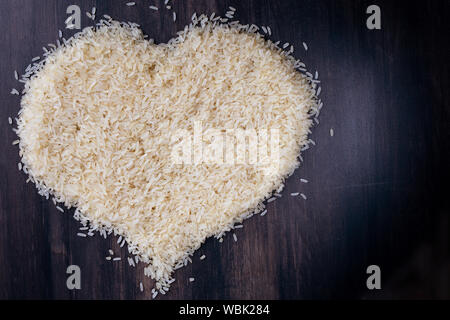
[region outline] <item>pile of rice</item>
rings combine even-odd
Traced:
[[[157,289],[168,290],[174,269],[181,267],[209,236],[221,237],[237,223],[264,209],[263,201],[282,188],[284,180],[298,167],[301,148],[308,144],[307,136],[312,123],[311,117],[318,113],[314,85],[308,77],[296,70],[302,64],[251,28],[234,23],[224,24],[201,15],[168,43],[157,45],[147,39],[136,25],[103,20],[94,28],[87,28],[47,54],[45,60],[34,67],[26,82],[17,124],[17,131],[23,167],[42,195],[51,196],[68,207],[76,207],[75,217],[93,230],[118,234],[125,238],[131,252],[147,263],[146,274],[157,281]],[[264,172],[249,164],[223,165],[173,165],[171,158],[171,135],[178,129],[191,130],[195,121],[202,121],[203,128],[278,129],[280,136],[280,151],[279,166]]]

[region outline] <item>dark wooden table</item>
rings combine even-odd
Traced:
[[[40,197],[32,184],[25,184],[26,176],[17,170],[18,148],[10,144],[16,138],[6,118],[18,114],[20,98],[9,94],[12,88],[20,88],[13,75],[15,69],[22,72],[34,56],[40,55],[43,46],[56,40],[60,28],[66,36],[74,32],[63,29],[68,4],[77,4],[81,7],[83,27],[91,23],[83,13],[96,5],[97,15],[108,14],[117,19],[139,23],[147,34],[158,42],[167,41],[188,22],[193,12],[225,13],[229,4],[237,8],[236,16],[241,22],[272,26],[272,39],[293,43],[297,49],[295,56],[304,60],[311,70],[318,70],[322,81],[324,108],[312,137],[318,145],[304,153],[304,164],[288,180],[281,199],[268,205],[268,215],[254,217],[244,223],[244,228],[237,231],[237,244],[229,234],[221,245],[215,240],[208,240],[194,256],[194,263],[176,272],[176,281],[164,299],[292,299],[309,298],[450,298],[449,219],[449,198],[448,193],[450,136],[448,14],[450,10],[449,1],[350,1],[334,0],[284,1],[228,0],[175,0],[173,6],[178,18],[173,23],[172,13],[164,9],[155,13],[147,7],[152,4],[163,5],[159,0],[137,0],[134,7],[125,6],[126,0],[115,1],[73,0],[69,1],[1,0],[0,5],[0,138],[0,298],[87,299],[145,299],[151,296],[152,281],[143,275],[143,265],[132,269],[125,260],[127,249],[118,247],[115,237],[104,239],[97,235],[86,239],[76,236],[79,225],[69,213],[61,214],[51,202]],[[366,287],[366,267],[373,264],[381,266],[382,290],[369,291]],[[366,8],[373,2],[381,7],[382,30],[366,29]],[[69,291],[66,287],[66,267],[72,264],[80,265],[82,290]],[[112,263],[105,260],[109,248],[120,254],[125,261]],[[288,195],[292,192],[304,192],[308,197],[308,201]],[[139,291],[139,281],[145,284],[144,294]],[[300,176],[311,181],[307,184],[300,183]],[[306,53],[302,46],[303,40],[310,47]],[[330,128],[334,128],[334,138],[329,135]],[[189,277],[195,277],[195,282],[189,283]],[[203,253],[208,258],[198,261]]]

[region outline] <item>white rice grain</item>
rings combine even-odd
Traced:
[[[66,26],[73,18],[73,16],[69,16],[65,21]]]
[[[259,27],[252,25],[241,26],[238,22],[221,27],[219,20],[207,21],[207,16],[193,14],[193,24],[163,46],[149,45],[135,24],[122,24],[112,20],[99,22],[98,31],[88,27],[63,44],[68,50],[43,49],[53,64],[34,64],[25,71],[32,75],[37,70],[32,84],[25,93],[17,122],[23,163],[30,168],[30,172],[40,172],[39,179],[58,193],[58,201],[69,206],[77,206],[80,202],[87,205],[76,209],[74,218],[90,223],[89,235],[98,230],[105,237],[109,234],[117,235],[121,247],[126,242],[136,260],[146,263],[145,275],[154,278],[162,295],[168,290],[167,284],[175,267],[182,267],[191,260],[189,256],[204,242],[206,236],[215,236],[221,244],[225,233],[237,223],[264,209],[264,199],[269,191],[281,192],[284,180],[299,164],[298,147],[307,142],[312,107],[316,105],[313,89],[294,67],[294,60],[273,48],[273,44],[255,33]],[[243,122],[253,126],[254,119],[261,119],[261,127],[270,123],[264,119],[275,119],[280,128],[281,161],[280,166],[271,173],[273,178],[262,181],[258,175],[234,167],[212,171],[206,167],[181,174],[180,186],[172,182],[179,172],[164,172],[170,188],[164,191],[155,187],[160,177],[153,169],[155,160],[150,157],[135,158],[140,149],[150,145],[163,166],[169,168],[170,159],[159,155],[170,154],[167,143],[159,143],[169,137],[171,127],[187,127],[192,116],[189,99],[191,85],[204,92],[207,106],[216,98],[230,104],[243,89],[248,90],[249,107],[257,104],[259,108],[249,109],[249,117],[238,116],[225,104],[217,110],[217,126],[239,128]],[[66,134],[64,123],[71,123],[74,114],[83,117],[82,125],[89,125],[89,133],[80,136],[79,154],[90,154],[105,147],[110,148],[101,160],[112,165],[103,171],[94,166],[85,171],[75,172],[66,168],[83,168],[83,162],[91,161],[75,156],[60,146],[70,145],[72,136]],[[149,81],[140,70],[142,59],[147,63],[183,65],[185,57],[192,55],[200,63],[192,63],[192,70],[176,82],[177,97],[173,98],[172,92],[156,81]],[[249,57],[256,60],[255,71],[267,76],[263,86],[255,88],[253,81],[228,87],[225,95],[220,92],[221,84],[239,79],[242,68]],[[143,135],[150,124],[144,119],[150,111],[163,115],[158,123],[151,124],[162,137],[158,140]],[[100,97],[88,93],[98,89],[100,83],[106,84],[120,95]],[[142,145],[123,148],[124,139],[132,131],[142,137]],[[177,79],[181,76],[177,70],[162,68],[158,76]],[[223,197],[210,196],[211,187],[225,181],[222,192]],[[244,201],[255,205],[243,211],[226,204]],[[175,212],[191,209],[192,226],[183,215],[178,217]],[[103,119],[94,110],[108,104],[108,112]],[[282,101],[280,106],[268,105],[260,96],[266,96],[275,101]],[[220,230],[214,228],[227,209],[228,214]],[[89,65],[89,78],[79,78],[85,64]],[[142,107],[130,109],[129,102],[131,95]],[[218,68],[223,79],[214,79],[211,75]],[[140,214],[153,207],[157,208],[154,215]],[[200,188],[193,195],[189,189],[195,182]],[[127,55],[127,70],[121,68],[125,51]],[[120,126],[108,126],[113,119],[120,119]],[[283,94],[272,88],[279,85],[287,90]],[[209,46],[207,50],[196,50],[199,43]],[[55,195],[38,186],[44,196]],[[196,224],[205,229],[200,236],[196,231]],[[41,156],[49,141],[54,146]],[[142,176],[150,179],[148,185],[142,185]],[[197,214],[198,208],[207,209],[205,215]],[[207,60],[211,52],[220,58]],[[179,43],[180,55],[172,54]],[[47,121],[36,121],[36,115],[42,116]],[[111,144],[103,145],[104,138],[111,139]],[[145,92],[159,92],[150,98]],[[170,235],[170,247],[163,239]],[[85,50],[94,44],[97,50]],[[198,77],[198,73],[204,71],[206,77]],[[106,181],[97,182],[98,174]],[[169,109],[170,104],[176,107],[176,112]],[[230,75],[230,63],[235,67]],[[165,197],[166,191],[170,191],[170,198]],[[79,194],[75,189],[87,191]],[[276,200],[276,195],[266,202]],[[86,173],[87,179],[79,178]],[[63,193],[69,189],[75,192]],[[184,192],[175,192],[179,188]]]

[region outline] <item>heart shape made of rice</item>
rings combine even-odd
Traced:
[[[220,237],[236,223],[264,209],[263,201],[275,190],[281,190],[285,178],[298,167],[300,150],[307,142],[312,113],[317,107],[311,80],[297,71],[294,59],[261,35],[243,30],[242,26],[220,24],[204,19],[200,25],[191,25],[166,44],[157,45],[147,40],[137,26],[111,21],[95,28],[87,28],[48,55],[25,85],[25,93],[22,98],[17,130],[22,161],[25,169],[42,194],[52,196],[69,207],[76,207],[76,218],[105,234],[110,231],[120,234],[127,240],[130,250],[147,263],[146,273],[164,287],[169,285],[172,273],[210,236]],[[231,139],[231,149],[222,149],[219,138],[210,139],[209,130],[226,135],[235,130],[254,132],[273,130],[277,133],[277,150],[263,167],[245,162],[226,163],[197,160],[173,163],[173,153],[176,146],[182,149],[192,141],[191,134],[199,123],[202,131],[198,142],[202,146],[215,146],[220,155],[250,158],[254,150],[246,145],[243,155],[234,155],[236,140]],[[181,139],[185,139],[182,145],[176,143]]]

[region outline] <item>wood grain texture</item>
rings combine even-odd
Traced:
[[[382,9],[382,31],[369,31],[365,25],[365,10],[373,1],[319,0],[312,1],[202,0],[175,0],[173,6],[178,18],[175,24],[168,10],[152,11],[147,6],[161,1],[136,0],[137,6],[126,8],[125,1],[63,0],[1,0],[0,5],[0,138],[0,299],[149,299],[153,281],[143,276],[143,265],[133,268],[126,263],[127,250],[118,246],[114,237],[104,239],[97,236],[86,239],[75,236],[79,225],[68,213],[62,214],[49,202],[38,195],[33,185],[25,183],[26,176],[17,170],[18,148],[10,144],[16,138],[6,118],[16,116],[21,98],[9,94],[12,87],[20,88],[13,75],[14,70],[23,71],[33,58],[41,53],[43,46],[56,40],[59,28],[63,31],[67,5],[78,4],[83,13],[97,6],[97,16],[108,14],[117,19],[139,23],[147,34],[157,42],[166,41],[187,24],[193,12],[225,13],[229,4],[237,8],[237,17],[241,22],[271,26],[273,39],[293,44],[296,49],[295,56],[303,60],[311,70],[318,70],[322,81],[324,108],[312,137],[318,145],[304,153],[304,164],[287,181],[282,198],[268,205],[268,215],[250,218],[237,233],[238,243],[228,234],[222,244],[210,239],[195,254],[192,264],[176,272],[176,281],[164,299],[266,299],[395,298],[449,298],[449,199],[448,195],[450,135],[448,44],[448,24],[449,1],[375,1]],[[366,289],[366,267],[372,264],[381,266],[383,290],[374,293]],[[69,291],[66,287],[66,267],[71,264],[80,265],[82,272],[82,290]],[[105,258],[110,247],[123,258],[123,262],[107,262]],[[290,196],[290,192],[304,192],[309,200]],[[83,14],[82,25],[87,26],[91,22]],[[144,282],[145,292],[139,292],[139,281]],[[300,183],[300,177],[310,180],[308,184]],[[302,41],[308,44],[309,50],[305,52]],[[329,135],[330,127],[334,129],[334,138]],[[73,33],[64,29],[65,37]],[[189,277],[195,277],[195,282],[189,283]],[[198,261],[204,253],[207,259]]]

